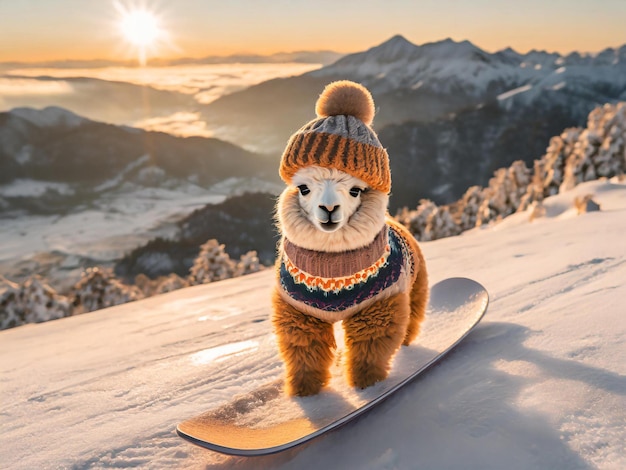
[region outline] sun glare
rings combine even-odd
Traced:
[[[146,65],[149,53],[155,53],[160,43],[166,41],[166,33],[162,28],[158,16],[148,8],[144,6],[140,7],[126,6],[116,1],[115,5],[117,10],[120,15],[118,24],[118,28],[125,41],[135,48],[140,65]]]
[[[154,15],[147,11],[138,11],[129,12],[121,21],[120,27],[124,36],[130,43],[140,47],[146,47],[152,45],[159,35],[159,28],[158,23]]]

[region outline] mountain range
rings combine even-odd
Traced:
[[[174,59],[154,58],[149,60],[149,65],[159,67],[177,65],[222,64],[229,63],[233,64],[250,63],[284,63],[288,62],[299,63],[330,64],[346,54],[328,50],[320,50],[318,51],[305,51],[283,52],[265,55],[257,54],[236,54],[225,56],[186,57]],[[94,59],[92,60],[69,60],[34,62],[0,62],[0,69],[27,68],[62,68],[66,69],[79,68],[124,67],[139,67],[137,60],[116,60]]]
[[[232,178],[277,180],[275,166],[267,157],[249,152],[232,144],[211,138],[194,137],[182,138],[163,133],[107,124],[89,120],[61,108],[49,107],[42,110],[27,108],[17,108],[9,112],[0,113],[0,183],[4,188],[0,195],[0,212],[19,210],[38,213],[53,213],[75,210],[104,195],[117,191],[129,192],[138,187],[176,188],[192,185],[206,189]],[[28,193],[27,185],[37,186]]]
[[[280,152],[291,134],[314,116],[314,103],[324,86],[332,80],[348,79],[362,83],[372,91],[377,108],[374,124],[384,146],[389,147],[394,181],[391,208],[415,204],[419,198],[430,198],[439,203],[449,202],[459,197],[468,184],[485,184],[494,169],[521,159],[529,164],[543,153],[550,137],[566,127],[584,125],[587,114],[597,105],[626,99],[626,45],[616,49],[609,48],[595,55],[570,54],[566,55],[537,51],[521,54],[509,48],[495,53],[486,52],[468,41],[456,42],[450,39],[418,46],[398,35],[366,51],[348,55],[332,64],[296,77],[274,79],[222,97],[203,108],[203,115],[218,136],[245,146]],[[419,181],[408,179],[407,165],[423,175]]]

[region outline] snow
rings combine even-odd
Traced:
[[[115,259],[158,234],[167,235],[181,214],[188,213],[209,203],[218,203],[224,200],[225,196],[188,183],[175,188],[145,188],[132,186],[104,196],[91,206],[71,213],[51,216],[39,215],[16,218],[0,218],[0,262],[8,265],[21,258],[26,258],[42,252],[56,252],[106,261]],[[36,194],[45,189],[64,191],[63,185],[52,185],[46,182],[33,182],[24,186],[17,183],[0,187],[0,195],[7,193],[14,195],[17,190],[29,195]]]
[[[103,192],[113,188],[120,185],[124,181],[126,177],[129,173],[137,168],[142,166],[151,160],[151,156],[149,154],[145,154],[134,160],[136,161],[131,162],[114,177],[93,188],[95,192]]]
[[[476,279],[488,288],[492,300],[486,317],[473,333],[438,366],[357,421],[301,447],[278,455],[252,459],[228,457],[195,447],[174,435],[178,421],[229,401],[235,396],[277,379],[282,371],[269,321],[272,270],[234,279],[193,287],[88,314],[0,331],[0,369],[2,401],[0,405],[0,460],[5,468],[162,468],[405,469],[409,468],[554,469],[626,469],[626,283],[626,255],[623,234],[626,229],[626,182],[615,178],[584,183],[543,201],[547,215],[529,222],[530,212],[517,213],[499,222],[468,231],[459,236],[422,243],[432,282],[456,275]],[[590,193],[602,210],[575,216],[573,200]]]
[[[532,85],[526,85],[510,90],[497,96],[497,99],[501,101],[512,97],[518,94],[523,93],[532,89]]]
[[[53,191],[63,195],[74,195],[74,190],[68,184],[49,181],[45,181],[22,178],[23,179],[17,179],[8,184],[0,185],[0,196],[9,197],[40,197],[49,191]]]
[[[621,54],[609,48],[595,55],[574,53],[566,56],[542,51],[531,51],[523,55],[508,49],[491,54],[466,41],[456,42],[450,39],[416,46],[399,35],[389,40],[366,51],[348,55],[331,64],[307,74],[314,77],[341,78],[349,77],[354,80],[366,83],[375,94],[390,93],[398,88],[419,89],[443,93],[457,93],[460,88],[470,95],[481,97],[507,85],[520,91],[532,91],[523,95],[523,102],[527,103],[541,98],[546,90],[551,90],[554,85],[567,79],[568,87],[585,95],[593,84],[602,83],[622,89],[626,84],[625,62]]]

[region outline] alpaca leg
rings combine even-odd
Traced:
[[[365,388],[386,378],[390,370],[392,358],[404,339],[409,318],[409,296],[405,292],[375,303],[342,322],[345,330],[346,352],[346,370],[348,383],[352,386]]]
[[[428,278],[423,259],[421,259],[420,270],[410,292],[410,316],[406,334],[403,344],[407,346],[419,335],[421,324],[425,317],[429,293],[428,284]]]
[[[277,338],[280,353],[285,365],[286,371],[285,391],[289,395],[307,396],[317,394],[330,380],[330,367],[332,363],[336,346],[332,324],[302,313],[283,300],[276,291],[273,300],[274,312],[272,321]]]

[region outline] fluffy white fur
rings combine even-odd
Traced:
[[[388,203],[388,195],[372,189],[363,181],[340,170],[311,166],[300,169],[293,177],[292,184],[284,190],[278,201],[277,214],[281,232],[295,245],[312,250],[328,252],[339,252],[361,248],[369,244],[382,229],[385,223],[386,210]],[[304,196],[298,188],[304,184],[310,192]],[[350,191],[354,188],[361,189],[357,197],[351,196]]]

